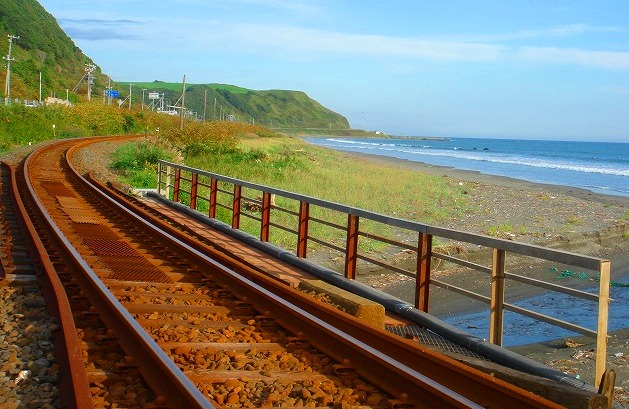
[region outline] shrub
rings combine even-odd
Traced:
[[[155,145],[153,141],[147,141],[127,143],[119,147],[113,154],[113,160],[110,166],[121,174],[121,179],[135,187],[146,188],[156,186],[156,167],[158,159],[172,160],[173,154],[165,148]]]

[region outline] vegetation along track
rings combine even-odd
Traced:
[[[51,293],[63,335],[58,357],[62,370],[64,406],[75,407],[275,407],[474,408],[556,408],[560,406],[421,347],[416,343],[372,327],[257,271],[253,265],[206,241],[200,241],[173,222],[146,211],[137,203],[92,179],[80,176],[68,161],[80,146],[99,140],[65,141],[50,144],[34,152],[15,173],[16,202],[32,222],[31,231]]]

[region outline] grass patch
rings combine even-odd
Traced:
[[[502,223],[502,224],[490,226],[487,231],[487,235],[495,237],[503,237],[509,234],[516,234],[514,233],[525,234],[526,232],[526,227],[522,225],[513,226],[509,223]]]
[[[585,223],[583,219],[580,217],[576,215],[572,215],[567,218],[566,223],[570,225],[582,225]]]
[[[111,168],[119,172],[122,181],[131,185],[137,188],[154,188],[157,183],[157,162],[159,159],[172,160],[173,154],[166,149],[155,145],[152,141],[142,141],[129,143],[122,145],[114,151]]]

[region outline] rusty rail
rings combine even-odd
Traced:
[[[259,223],[260,241],[271,241],[270,227],[294,234],[296,238],[295,254],[303,259],[307,257],[310,242],[339,252],[344,255],[344,276],[355,280],[360,261],[415,278],[415,307],[429,313],[431,284],[489,304],[490,333],[489,341],[502,346],[504,310],[507,310],[595,338],[597,342],[595,383],[597,387],[606,369],[607,324],[609,304],[610,262],[604,259],[461,231],[439,227],[393,217],[237,179],[161,160],[158,163],[158,192],[175,201],[183,203],[194,209],[207,208],[208,217],[219,218],[218,209],[224,209],[232,227],[238,229],[244,217]],[[598,303],[598,325],[596,329],[587,328],[511,304],[504,299],[507,279]],[[598,295],[507,272],[506,268],[507,252],[599,272],[600,276]],[[487,274],[491,277],[491,296],[482,295],[431,277],[434,260],[446,261]],[[359,243],[362,238],[416,253],[416,271],[410,271],[362,253]],[[440,252],[434,245],[436,238],[465,243],[489,249],[492,254],[492,266],[488,267]],[[416,234],[418,244],[410,244],[362,229],[364,222],[385,226]],[[339,231],[343,238],[333,243],[311,235],[310,223],[318,223]],[[313,216],[313,209],[324,209],[346,217],[346,224]],[[279,213],[289,214],[296,219],[292,227],[273,222]],[[243,190],[260,193],[257,198],[244,196]],[[282,201],[283,206],[269,203],[271,195]],[[243,204],[256,208],[252,211],[243,210]],[[257,210],[261,217],[253,215]]]
[[[131,340],[122,342],[132,355],[143,360],[151,369],[146,371],[146,380],[153,385],[161,385],[157,390],[169,391],[169,395],[159,399],[171,407],[190,408],[212,408],[207,400],[181,372],[165,354],[163,350],[159,349],[139,325],[111,294],[55,223],[40,200],[32,184],[32,178],[29,172],[31,163],[40,155],[55,144],[50,144],[39,149],[29,156],[24,163],[24,176],[26,187],[26,191],[36,210],[46,226],[47,231],[59,241],[60,251],[64,253],[75,262],[77,267],[83,270],[81,277],[82,286],[92,300],[98,300],[100,316],[117,335],[123,339]],[[70,374],[67,379],[74,385],[76,396],[76,407],[85,408],[93,406],[84,395],[90,396],[90,389],[86,382],[81,382],[74,377],[85,374],[85,368],[72,367]],[[68,356],[78,356],[82,361],[82,352],[76,345],[73,351],[69,351]],[[50,274],[54,286],[56,274],[53,267]],[[76,335],[76,329],[72,335],[66,333],[71,329],[63,329],[67,336]],[[68,309],[64,314],[71,320],[71,313]],[[62,286],[58,291],[65,295]],[[64,142],[71,145],[77,142]]]
[[[58,321],[60,328],[60,334],[55,340],[55,350],[62,374],[60,385],[60,404],[65,407],[88,408],[93,407],[87,376],[83,362],[83,357],[71,309],[65,290],[56,274],[53,263],[41,240],[40,235],[30,217],[23,201],[19,194],[21,190],[18,186],[18,181],[15,167],[3,163],[2,166],[6,166],[10,172],[11,192],[11,200],[19,215],[19,220],[28,235],[27,244],[36,256],[36,268],[42,273],[42,278],[47,284],[44,288],[43,294],[46,298],[49,311]]]

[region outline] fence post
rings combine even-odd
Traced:
[[[181,169],[177,168],[176,170],[175,168],[175,180],[174,184],[173,201],[178,203],[179,199],[180,188],[181,178]]]
[[[599,387],[602,377],[606,369],[606,360],[608,325],[608,318],[610,298],[609,299],[610,287],[610,262],[607,260],[602,260],[600,266],[598,318],[597,333],[596,359],[595,368],[595,387]]]
[[[198,183],[198,174],[193,172],[191,174],[191,191],[190,208],[196,210],[197,206]]]
[[[217,197],[218,189],[218,180],[212,177],[211,182],[209,200],[210,201],[209,206],[209,211],[208,216],[211,218],[216,218]]]
[[[157,174],[157,193],[160,194],[161,194],[162,190],[162,177],[163,165],[158,159]]]
[[[354,215],[348,214],[347,239],[346,246],[345,277],[348,279],[355,279],[356,274],[358,242],[359,224],[359,217]]]
[[[171,166],[167,166],[166,169],[166,180],[165,193],[165,197],[168,199],[170,199],[171,178],[171,172],[172,168]]]
[[[505,269],[506,251],[493,248],[493,254],[492,277],[491,287],[490,320],[490,342],[498,346],[502,346],[503,328],[504,306],[505,276]]]
[[[260,240],[264,242],[268,242],[269,240],[270,225],[271,203],[271,193],[263,192],[262,197],[261,222],[261,227]]]
[[[299,210],[298,233],[297,256],[301,258],[306,258],[307,252],[308,229],[309,215],[309,203],[307,202],[301,201]]]
[[[234,193],[232,211],[232,228],[239,229],[240,221],[241,208],[242,194],[242,186],[238,185],[234,185]]]
[[[432,246],[432,235],[420,232],[418,239],[417,269],[416,272],[416,293],[415,307],[426,313],[429,311],[429,289],[431,270]]]

